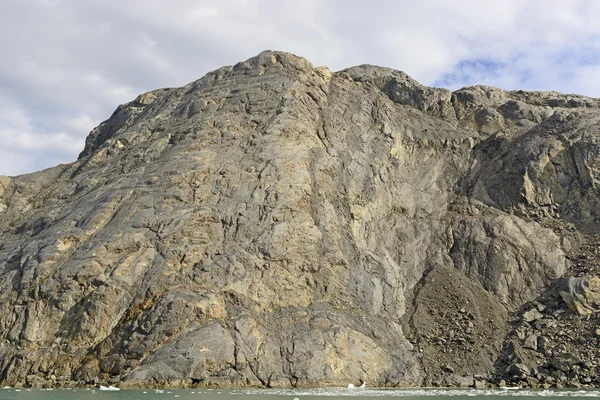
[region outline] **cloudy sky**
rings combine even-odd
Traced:
[[[328,65],[333,71],[367,62],[402,70],[424,84],[452,88],[479,83],[511,89],[555,90],[600,98],[600,1],[558,0],[419,0],[362,1],[348,0],[62,0],[0,0],[0,175],[18,175],[75,160],[89,131],[112,113],[118,104],[132,100],[140,93],[161,87],[180,86],[199,78],[211,70],[246,59],[266,49],[284,50],[306,57],[315,65]]]

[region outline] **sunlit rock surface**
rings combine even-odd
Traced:
[[[514,338],[512,320],[559,278],[574,271],[569,260],[581,255],[587,239],[599,233],[600,117],[597,99],[554,93],[507,91],[479,85],[454,91],[424,87],[402,72],[366,65],[335,73],[288,53],[266,51],[246,61],[217,70],[181,88],[155,90],[117,108],[113,115],[90,133],[79,161],[32,174],[0,179],[0,380],[6,385],[59,386],[107,383],[125,386],[343,386],[363,379],[371,386],[418,386],[447,382],[491,382],[505,372],[506,343]],[[578,271],[593,272],[595,253],[578,264]]]

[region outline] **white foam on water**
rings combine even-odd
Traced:
[[[100,384],[99,390],[102,391],[120,391],[120,389],[111,385],[108,386],[108,387],[101,385]]]

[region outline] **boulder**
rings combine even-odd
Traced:
[[[591,276],[586,276],[565,278],[559,280],[557,287],[560,296],[571,310],[581,315],[590,315],[600,311],[600,278],[596,276]]]
[[[534,308],[530,310],[529,310],[523,314],[523,317],[524,321],[528,322],[532,322],[537,320],[543,318],[543,314],[538,311],[538,310]]]
[[[526,365],[519,363],[514,363],[509,366],[506,370],[507,375],[513,377],[517,377],[523,379],[530,375],[530,370]]]
[[[577,365],[582,362],[581,361],[578,356],[572,353],[561,353],[560,355],[553,357],[550,361],[550,366],[556,370],[559,370],[563,372],[568,372],[572,370]]]
[[[527,337],[524,342],[523,347],[528,348],[533,350],[537,350],[538,348],[538,336],[534,334],[532,334]]]

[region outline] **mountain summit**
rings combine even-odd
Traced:
[[[183,87],[149,92],[122,106],[90,133],[78,161],[29,175],[0,178],[0,376],[1,385],[60,386],[109,384],[124,387],[266,386],[271,387],[342,386],[362,380],[373,386],[483,386],[508,382],[530,386],[598,384],[595,320],[582,315],[596,310],[594,278],[598,272],[600,116],[599,100],[550,92],[505,91],[482,85],[451,91],[423,86],[400,71],[364,65],[333,73],[289,53],[267,51],[242,63],[218,69]]]

